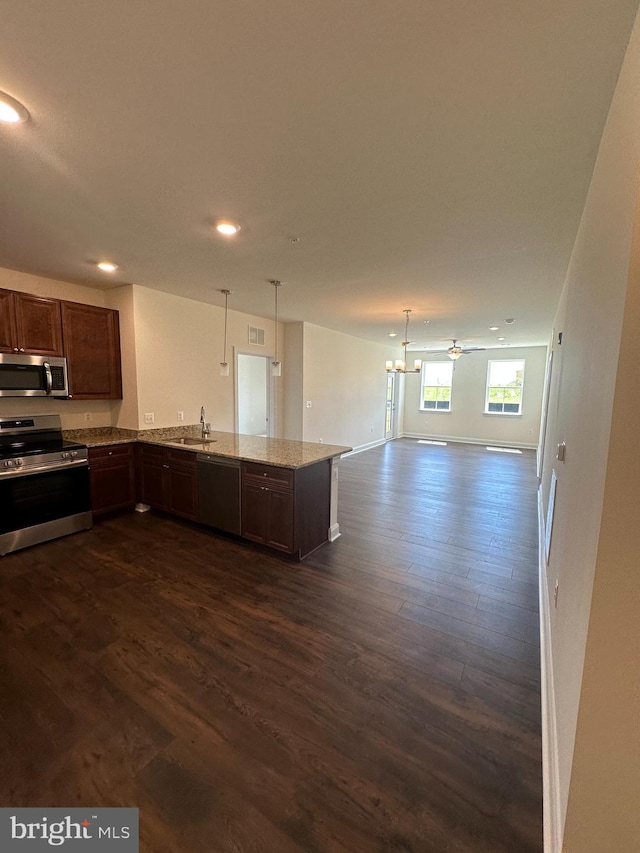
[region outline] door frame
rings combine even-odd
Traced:
[[[274,378],[271,373],[271,363],[274,359],[273,355],[262,353],[257,353],[248,349],[234,346],[234,431],[238,435],[239,419],[239,381],[238,356],[243,355],[266,359],[267,363],[267,375],[266,390],[267,402],[268,424],[267,437],[272,438],[276,436],[275,410],[275,387]]]
[[[398,393],[398,375],[394,372],[388,372],[385,389],[385,427],[384,436],[385,440],[391,440],[397,438],[398,431],[397,427],[398,423],[397,413]],[[387,407],[387,396],[390,378],[392,381],[391,410],[390,429],[386,431]]]

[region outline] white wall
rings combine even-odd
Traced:
[[[384,429],[386,382],[385,361],[397,354],[396,349],[350,336],[308,323],[286,330],[286,347],[287,359],[298,358],[298,366],[295,375],[287,374],[286,395],[302,401],[302,435],[294,435],[297,413],[290,413],[288,437],[360,448],[384,441]],[[306,402],[311,401],[311,407],[307,409]]]
[[[632,247],[632,236],[640,226],[636,209],[640,156],[640,28],[637,20],[607,121],[555,323],[553,372],[541,491],[546,505],[551,474],[555,470],[558,479],[549,564],[543,577],[551,612],[543,613],[550,651],[546,674],[551,718],[544,742],[553,747],[553,731],[557,736],[557,753],[550,752],[551,768],[557,760],[557,808],[557,832],[567,853],[640,850],[640,692],[638,684],[640,645],[640,503],[637,496],[640,477],[637,426],[640,415],[637,345],[640,329],[640,246]],[[555,457],[558,442],[566,442],[566,461],[560,464]],[[553,588],[558,580],[558,607],[553,607]],[[562,346],[556,343],[562,331]]]
[[[303,398],[304,388],[303,376],[304,340],[304,323],[286,323],[284,327],[283,357],[284,399],[284,415],[283,436],[288,439],[295,440],[303,440],[303,415],[305,402]]]
[[[405,379],[404,416],[404,434],[417,437],[443,438],[464,441],[498,443],[502,445],[534,448],[538,447],[547,347],[512,347],[487,350],[461,356],[454,364],[451,412],[423,412],[419,411],[421,378],[419,374],[406,374]],[[484,414],[488,361],[501,360],[525,359],[522,416],[507,415]],[[426,351],[411,353],[411,364],[414,358],[437,360]]]
[[[154,413],[154,428],[180,425],[176,413],[183,410],[186,424],[198,424],[201,406],[205,406],[213,430],[234,431],[235,407],[235,381],[232,354],[234,347],[244,352],[273,357],[274,345],[274,321],[228,309],[227,360],[230,365],[230,376],[219,376],[219,364],[223,360],[224,308],[133,285],[133,307],[138,396],[136,425],[119,421],[117,425],[137,429],[149,428],[144,419],[145,413]],[[276,399],[276,435],[281,434],[283,377],[274,380]],[[265,346],[248,345],[248,325],[265,329]]]

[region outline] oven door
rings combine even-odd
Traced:
[[[0,554],[83,529],[89,529],[92,524],[90,500],[89,469],[87,465],[54,468],[36,473],[22,473],[17,476],[0,477]]]

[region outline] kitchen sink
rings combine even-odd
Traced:
[[[180,438],[171,440],[171,443],[175,443],[185,445],[207,445],[215,442],[216,440],[207,439],[205,440],[198,438]]]

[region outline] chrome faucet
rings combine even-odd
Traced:
[[[202,440],[205,441],[209,439],[210,434],[211,426],[210,422],[207,422],[206,419],[205,407],[202,405],[200,415],[200,422],[202,425]]]

